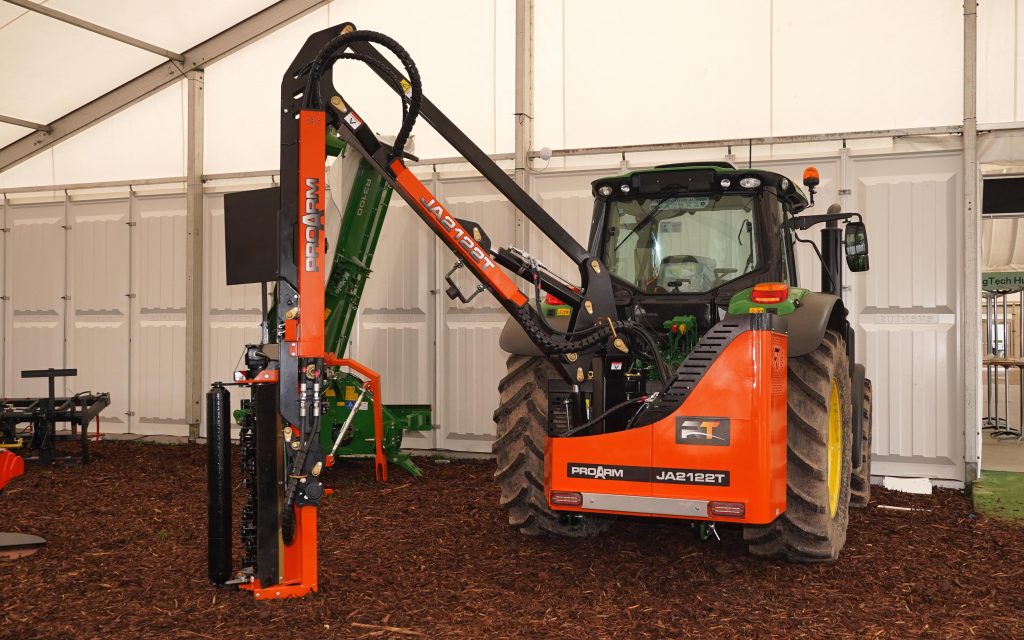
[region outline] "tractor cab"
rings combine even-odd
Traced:
[[[678,315],[696,317],[701,334],[716,323],[734,295],[761,282],[778,282],[796,286],[796,276],[789,235],[783,220],[807,208],[807,198],[788,178],[772,172],[757,170],[739,170],[726,163],[673,164],[594,181],[595,208],[591,252],[599,255],[611,274],[617,302],[624,315],[643,312],[649,325],[660,325]]]

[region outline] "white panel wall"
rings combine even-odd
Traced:
[[[245,345],[259,343],[261,336],[260,324],[261,320],[260,286],[256,284],[226,286],[226,275],[224,225],[224,194],[209,194],[205,199],[206,226],[204,263],[206,271],[204,295],[206,302],[206,321],[204,327],[204,348],[206,352],[203,386],[207,388],[215,381],[232,381],[234,371],[238,368]],[[232,410],[239,408],[241,399],[247,395],[231,389]],[[204,419],[201,423],[201,436],[205,436],[206,423]],[[266,260],[276,261],[276,255],[269,255]]]
[[[16,397],[45,395],[47,391],[46,379],[21,379],[21,371],[29,369],[62,368],[65,362],[64,343],[66,261],[65,232],[64,228],[66,210],[63,202],[49,204],[9,206],[7,214],[8,231],[5,270],[6,294],[9,298],[5,305],[5,339],[6,347],[5,378],[5,395]]]
[[[612,175],[620,172],[615,170],[603,172],[590,170],[584,172],[540,174],[535,176],[534,189],[538,201],[559,224],[569,231],[582,246],[586,247],[593,211],[593,199],[591,193],[591,182],[603,176]],[[581,282],[578,267],[533,225],[524,219],[527,230],[528,251],[555,273],[577,285]]]
[[[68,205],[67,311],[65,330],[67,345],[66,367],[78,369],[78,376],[64,380],[67,393],[87,391],[111,393],[111,404],[101,415],[102,429],[111,432],[127,431],[129,418],[130,272],[130,201],[126,199],[85,202],[71,201]]]
[[[134,412],[132,432],[144,434],[188,435],[185,413],[185,198],[181,195],[136,197],[132,238],[132,297],[131,404]]]
[[[852,157],[851,178],[854,198],[868,225],[871,251],[871,270],[854,279],[852,306],[857,309],[858,353],[864,358],[874,385],[874,474],[923,475],[962,480],[964,475],[963,372],[958,355],[963,327],[959,324],[958,279],[962,273],[962,258],[957,250],[960,231],[961,157],[958,153],[908,157]]]
[[[495,434],[495,427],[491,416],[498,403],[497,381],[505,375],[507,355],[498,347],[498,340],[508,315],[489,292],[482,292],[468,304],[450,300],[446,295],[437,296],[442,303],[440,322],[442,329],[439,337],[437,379],[441,383],[434,421],[442,426],[437,435],[439,448],[489,453]],[[442,182],[440,195],[450,210],[461,219],[477,222],[490,238],[493,247],[515,244],[516,227],[513,206],[484,180],[448,180]],[[473,292],[477,281],[463,268],[458,274],[457,282],[465,293]],[[441,264],[446,272],[456,258],[437,240]],[[441,284],[439,289],[446,290],[447,284]]]
[[[434,237],[402,200],[396,196],[392,199],[372,265],[372,272],[366,285],[354,331],[354,339],[349,354],[381,374],[384,402],[400,404],[432,404],[434,395],[434,356],[435,278],[434,274],[435,254]]]
[[[10,235],[10,222],[8,201],[4,200],[0,204],[0,212],[2,216],[0,220],[0,228],[3,234],[0,238],[0,264],[3,268],[3,272],[0,276],[0,390],[6,391],[6,381],[8,374],[7,339],[8,335],[7,330],[11,324],[9,315],[10,309],[9,287],[10,283],[6,275],[9,271],[6,259],[8,252],[8,239]]]

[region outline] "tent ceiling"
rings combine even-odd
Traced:
[[[48,123],[104,94],[165,61],[160,56],[16,6],[0,0],[0,82],[0,115],[41,123]],[[44,0],[44,6],[178,53],[186,50],[273,4],[273,0],[233,0],[229,2],[210,2],[203,0],[175,0],[139,2],[128,0]],[[28,134],[33,130],[0,123],[0,148]]]

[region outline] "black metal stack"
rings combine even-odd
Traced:
[[[77,369],[49,369],[21,371],[22,378],[48,378],[48,393],[47,397],[25,398],[8,398],[0,400],[0,438],[6,444],[17,444],[19,440],[18,425],[27,422],[32,428],[27,448],[37,452],[37,456],[25,458],[47,464],[56,460],[84,464],[89,462],[88,439],[88,426],[110,403],[110,393],[80,393],[70,397],[56,397],[55,378],[77,376]],[[55,443],[60,440],[75,440],[80,441],[79,455],[56,456]],[[58,422],[70,424],[70,436],[57,433],[56,426]]]

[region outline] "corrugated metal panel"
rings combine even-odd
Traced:
[[[857,311],[858,354],[865,359],[874,394],[874,474],[915,475],[964,480],[963,372],[959,357],[957,282],[963,260],[958,251],[961,156],[955,153],[904,157],[853,158],[851,162],[852,187],[857,209],[864,213],[870,238],[871,271],[853,277],[851,308]]]
[[[224,224],[224,195],[212,194],[205,198],[206,219],[205,268],[207,274],[204,295],[206,301],[204,343],[205,358],[204,387],[208,387],[213,381],[230,381],[247,344],[259,343],[261,336],[260,326],[261,319],[260,288],[258,284],[226,286]],[[231,389],[232,410],[239,408],[241,399],[249,394],[239,389]],[[206,424],[204,419],[201,424],[201,436],[205,437]],[[267,260],[276,261],[277,255],[268,255]]]
[[[6,258],[6,291],[10,299],[6,305],[6,396],[17,397],[44,395],[48,392],[46,379],[21,379],[21,370],[64,367],[65,265],[65,204],[61,202],[41,205],[10,206],[8,210],[8,252]]]
[[[438,429],[438,448],[489,453],[496,433],[492,415],[498,404],[498,383],[506,371],[505,361],[507,356],[498,346],[499,337],[508,315],[489,292],[483,292],[468,305],[442,297],[440,342],[438,356],[439,405],[435,412]],[[515,238],[515,216],[511,204],[482,180],[442,181],[440,196],[458,218],[478,223],[490,238],[493,247],[512,245]],[[460,288],[467,293],[474,291],[477,281],[466,269],[461,269],[457,278]],[[456,259],[438,240],[439,262],[446,270]]]
[[[111,405],[101,414],[103,432],[128,432],[129,390],[129,203],[127,199],[88,202],[68,202],[68,296],[66,328],[67,340],[67,367],[79,369],[77,377],[66,379],[68,392],[105,391],[111,393]]]
[[[185,200],[183,196],[161,196],[157,197],[138,197],[135,202],[135,225],[132,236],[132,312],[131,389],[134,432],[145,434],[187,435],[184,386],[185,382]]]

